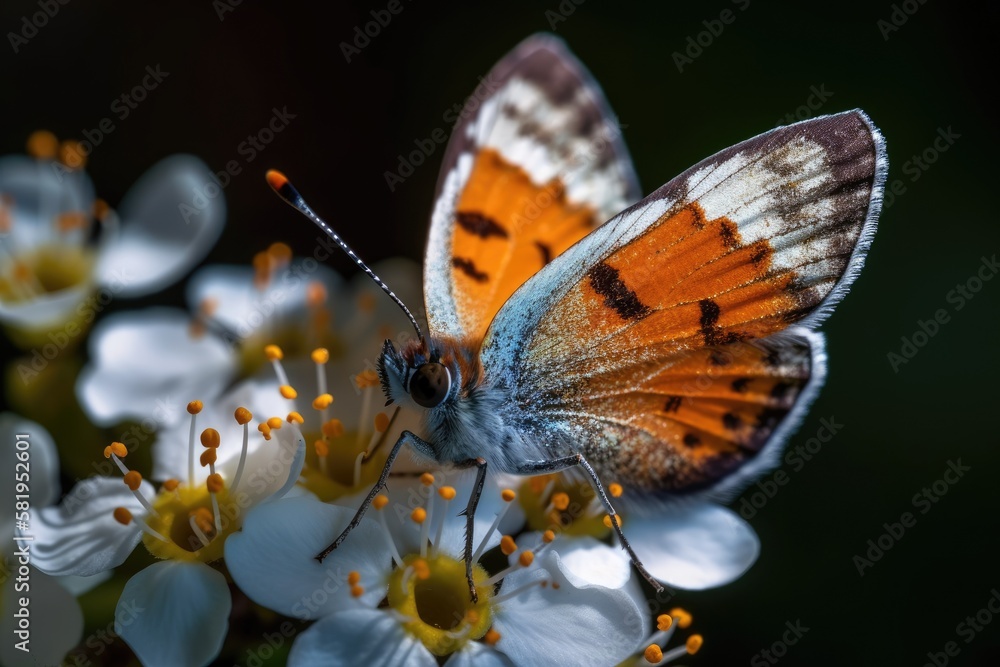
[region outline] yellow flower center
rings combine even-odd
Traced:
[[[465,562],[442,554],[424,558],[416,553],[404,558],[403,567],[395,569],[389,579],[388,602],[390,607],[409,619],[403,624],[405,629],[421,641],[433,655],[444,656],[459,650],[469,641],[484,637],[492,624],[491,605],[493,586],[486,583],[488,576],[485,570],[477,564],[473,564],[473,579],[476,584],[479,602],[472,603],[466,578]]]
[[[54,293],[80,285],[88,283],[91,277],[94,263],[94,254],[86,248],[68,245],[45,245],[17,255],[10,270],[0,273],[0,300],[11,302],[27,301],[42,295]]]
[[[526,515],[529,530],[538,531],[551,530],[555,533],[578,537],[587,535],[602,539],[608,535],[611,525],[605,523],[603,507],[597,500],[593,487],[586,481],[576,481],[561,475],[545,475],[528,478],[522,485],[517,497]]]
[[[211,497],[206,486],[202,484],[194,488],[182,484],[173,491],[162,490],[152,503],[155,513],[146,517],[146,524],[169,541],[163,541],[148,533],[143,534],[143,543],[153,556],[163,559],[173,559],[191,562],[196,561],[208,563],[222,558],[224,542],[227,536],[240,528],[244,509],[229,494],[225,488],[216,493],[219,506],[220,531],[216,531]],[[198,529],[208,541],[207,546],[198,534]]]

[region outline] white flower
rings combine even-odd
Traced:
[[[627,495],[620,498],[622,491],[620,484],[606,485],[622,517],[622,530],[645,567],[655,578],[673,588],[689,590],[701,590],[721,586],[738,579],[755,561],[759,553],[759,540],[751,527],[735,513],[726,508],[704,500],[679,501],[671,503],[652,500],[647,506],[638,501],[629,503]],[[566,539],[589,535],[603,539],[611,534],[611,524],[589,481],[563,475],[530,477],[521,483],[519,497],[529,530],[539,531],[551,529]]]
[[[141,296],[159,290],[177,280],[205,255],[218,238],[224,224],[225,208],[223,198],[206,199],[197,195],[211,179],[211,172],[199,159],[186,155],[173,155],[156,164],[140,178],[122,200],[118,215],[94,195],[94,187],[83,170],[70,168],[57,161],[23,156],[0,157],[0,321],[19,345],[28,346],[48,340],[41,335],[62,326],[70,335],[89,324],[112,298]],[[97,244],[88,242],[95,219],[102,230]]]
[[[83,369],[76,387],[79,401],[93,422],[109,426],[125,419],[155,414],[161,424],[170,424],[178,417],[162,405],[179,402],[183,397],[197,394],[208,402],[235,378],[247,378],[257,373],[265,362],[263,351],[266,344],[278,344],[286,353],[292,373],[310,364],[309,353],[320,346],[328,350],[332,361],[331,386],[354,391],[348,380],[366,368],[366,360],[373,365],[382,341],[410,331],[406,321],[393,304],[362,274],[349,288],[336,274],[310,258],[290,262],[288,247],[277,243],[254,259],[256,267],[209,266],[193,274],[187,293],[195,316],[172,308],[120,313],[104,319],[90,337],[90,363]],[[376,266],[399,291],[420,292],[419,270],[414,263],[398,260]],[[336,391],[338,400],[347,391]],[[271,369],[263,369],[272,380]]]
[[[33,541],[18,542],[14,540],[16,519],[25,521],[22,532],[33,536],[33,519],[39,510],[55,501],[59,495],[58,454],[49,433],[39,424],[10,413],[0,413],[0,442],[4,443],[1,457],[0,496],[5,510],[0,516],[0,610],[0,634],[5,638],[0,644],[0,663],[8,667],[27,667],[39,664],[59,664],[68,652],[81,638],[83,627],[83,617],[74,595],[83,592],[101,580],[95,579],[70,581],[65,577],[52,577],[23,562],[33,560]],[[13,615],[19,608],[19,598],[28,598],[29,619],[44,619],[40,622],[32,622],[27,636],[30,653],[18,650],[14,644],[23,640],[16,633],[19,619]],[[24,518],[16,517],[17,503],[23,502],[27,502]],[[28,557],[17,554],[22,544],[28,547]]]
[[[132,648],[145,666],[204,665],[216,658],[226,634],[231,603],[225,576],[209,565],[222,558],[225,538],[240,528],[249,508],[290,491],[299,475],[304,457],[304,440],[294,424],[272,422],[251,432],[252,413],[245,407],[263,394],[250,382],[221,399],[231,415],[218,430],[211,428],[201,430],[201,447],[196,447],[197,422],[203,406],[198,400],[189,404],[190,423],[181,442],[170,433],[163,433],[154,448],[157,477],[166,478],[158,492],[138,472],[128,470],[125,460],[128,451],[124,443],[112,443],[104,452],[124,474],[124,479],[96,475],[77,484],[58,507],[39,510],[33,523],[33,561],[39,569],[53,575],[92,575],[120,565],[141,540],[152,555],[162,560],[134,575],[124,587],[116,613],[115,630]]]
[[[286,499],[251,511],[241,533],[228,538],[225,558],[235,581],[252,599],[283,614],[318,621],[295,640],[288,662],[291,667],[322,665],[437,666],[437,656],[447,656],[447,667],[470,665],[613,664],[628,656],[649,631],[645,600],[635,578],[615,586],[598,585],[578,572],[591,559],[589,555],[551,549],[550,536],[526,538],[519,547],[510,537],[499,538],[494,529],[515,497],[512,491],[501,494],[489,483],[476,513],[474,570],[479,602],[471,602],[463,559],[465,518],[457,516],[471,488],[471,475],[463,472],[453,488],[424,475],[418,485],[390,481],[389,495],[378,496],[368,516],[321,565],[313,558],[351,519],[355,510],[321,503],[312,497]],[[512,566],[490,576],[483,567],[480,555],[499,544]]]

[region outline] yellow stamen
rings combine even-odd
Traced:
[[[345,430],[342,422],[338,419],[334,418],[329,420],[322,425],[321,430],[324,435],[329,438],[337,438],[343,435]]]
[[[128,453],[126,446],[120,442],[113,442],[103,450],[105,458],[110,458],[112,454],[121,458],[125,458]]]
[[[288,245],[282,242],[275,242],[270,245],[267,250],[267,253],[270,258],[279,263],[284,264],[290,261],[292,256],[292,250]]]
[[[56,228],[60,233],[65,233],[82,228],[86,225],[88,218],[84,213],[77,211],[71,211],[62,213],[58,215],[55,222]]]
[[[224,487],[223,477],[218,473],[209,475],[207,479],[207,488],[212,493],[220,493]]]
[[[519,563],[522,567],[526,567],[530,566],[533,562],[534,558],[534,553],[530,550],[524,550],[519,557]]]
[[[374,371],[367,369],[356,375],[355,380],[356,386],[360,389],[364,389],[370,387],[375,387],[379,385],[378,375]]]
[[[321,440],[316,440],[314,443],[314,449],[317,455],[321,458],[328,456],[329,452],[329,446],[325,441]]]
[[[207,428],[201,433],[200,440],[203,446],[207,448],[218,448],[221,443],[221,437],[218,431],[213,428]]]
[[[334,401],[334,397],[328,393],[324,393],[314,399],[312,405],[315,410],[323,410],[329,407]]]
[[[663,658],[662,650],[657,644],[652,644],[646,648],[644,652],[644,659],[651,664],[658,664]]]
[[[686,649],[689,654],[694,655],[699,651],[703,643],[703,638],[700,634],[696,634],[689,637],[686,642]]]
[[[217,450],[213,448],[214,449],[207,449],[203,451],[200,457],[200,465],[203,467],[213,464],[217,461]]]
[[[289,423],[296,423],[300,424],[304,423],[304,418],[298,411],[293,411],[288,414],[286,421]]]
[[[279,360],[283,359],[283,353],[282,349],[278,346],[273,344],[265,345],[264,353],[268,360],[272,361]]]
[[[283,426],[284,422],[280,417],[271,417],[266,422],[269,427],[273,430],[279,429]]]
[[[52,132],[45,130],[37,130],[29,135],[26,147],[27,153],[31,156],[38,159],[54,159],[57,153],[59,143],[57,138]]]
[[[194,415],[198,414],[202,411],[203,407],[203,402],[199,400],[195,400],[188,403],[186,408],[188,413]]]
[[[420,479],[421,483],[425,486],[432,486],[435,480],[433,474],[429,473],[430,472],[426,472],[421,475]]]
[[[501,550],[505,556],[509,556],[513,554],[517,549],[516,543],[512,537],[508,535],[504,535],[501,540],[500,546]]]
[[[372,506],[377,510],[381,510],[388,504],[389,500],[388,496],[383,494],[379,494],[373,499]]]
[[[315,307],[325,302],[327,297],[327,291],[324,285],[318,281],[312,281],[307,286],[306,298],[307,306],[311,307]]]
[[[178,487],[180,483],[178,479],[169,479],[164,481],[162,485],[163,489],[169,492],[175,491]]]
[[[126,507],[116,507],[113,513],[114,519],[122,525],[129,525],[133,518],[131,513]]]
[[[70,139],[64,141],[59,145],[58,156],[60,162],[69,167],[78,169],[82,168],[86,165],[87,155],[83,150],[82,146],[78,141]]]
[[[283,398],[288,399],[293,399],[297,398],[297,392],[292,386],[288,385],[283,385],[279,387],[279,392]]]
[[[688,628],[691,624],[693,619],[690,613],[680,607],[669,610],[669,614],[677,623],[679,628],[684,629]]]
[[[251,412],[247,408],[243,407],[238,407],[234,413],[234,417],[237,423],[241,425],[246,425],[252,420],[253,416]]]
[[[568,494],[564,492],[558,492],[553,495],[551,501],[555,509],[561,512],[566,510],[569,506],[570,502],[570,498]]]
[[[554,541],[556,537],[555,532],[551,530],[546,530],[543,534],[542,538],[544,543],[548,544]]]
[[[516,492],[511,489],[504,489],[501,493],[502,499],[506,502],[512,502],[516,497]]]
[[[351,587],[351,593],[352,597],[359,598],[364,594],[364,589],[361,585],[356,585]]]
[[[267,423],[261,422],[263,423],[258,424],[258,429],[267,441],[271,440],[271,429]]]
[[[660,631],[666,631],[671,627],[673,623],[673,619],[670,615],[666,614],[661,614],[656,618],[657,624],[657,629]]]
[[[425,580],[429,578],[431,574],[429,565],[427,561],[421,558],[413,562],[414,571],[418,579]]]
[[[620,484],[616,483],[612,483],[608,485],[608,490],[611,496],[617,498],[622,496],[623,492],[623,488]]]
[[[483,638],[484,643],[490,646],[494,646],[498,643],[501,638],[500,633],[495,630],[491,628],[486,634]]]
[[[375,415],[374,420],[374,427],[377,432],[382,433],[388,428],[389,422],[389,417],[384,413],[380,412]]]
[[[418,507],[413,510],[411,514],[411,520],[418,524],[422,524],[426,519],[426,511],[423,507]]]
[[[615,525],[622,526],[623,522],[620,515],[615,515],[613,519],[610,515],[604,515],[603,522],[605,527],[611,529]]]
[[[330,357],[329,352],[326,348],[317,348],[311,352],[311,357],[314,363],[319,364],[326,364],[329,360]]]
[[[353,586],[359,584],[361,577],[360,572],[356,571],[349,571],[347,579],[348,584]]]
[[[205,507],[199,507],[190,511],[189,516],[193,517],[196,524],[206,535],[214,531],[214,518],[212,512]]]
[[[142,477],[138,471],[133,470],[125,474],[123,480],[130,490],[137,491],[141,485]]]
[[[439,496],[444,499],[449,501],[455,498],[456,494],[455,488],[450,486],[443,486],[438,489]]]

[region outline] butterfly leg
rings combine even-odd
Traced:
[[[464,555],[467,579],[472,603],[478,603],[478,596],[472,574],[472,563],[474,532],[474,522],[476,510],[483,491],[487,466],[487,462],[480,457],[464,463],[460,467],[477,466],[477,477],[466,508],[460,515],[466,516],[465,550]]]
[[[342,532],[331,544],[314,558],[320,563],[344,541],[352,530],[357,527],[376,496],[385,486],[392,466],[399,452],[404,444],[422,445],[429,448],[431,446],[410,431],[403,431],[390,452],[385,463],[378,480],[362,503],[357,512],[346,528]]]
[[[652,586],[657,592],[662,592],[664,588],[645,568],[623,533],[618,516],[598,476],[590,464],[582,454],[577,454],[549,461],[528,461],[513,472],[518,474],[534,475],[558,472],[574,466],[580,466],[588,475],[603,505],[611,518],[611,523],[633,564],[640,573]]]

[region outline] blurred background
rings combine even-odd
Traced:
[[[860,106],[885,133],[890,161],[890,191],[862,277],[827,323],[829,381],[788,447],[805,447],[827,421],[841,425],[833,439],[783,467],[786,484],[753,486],[733,502],[761,536],[762,557],[740,581],[718,590],[680,595],[707,643],[688,665],[765,664],[837,664],[926,664],[951,641],[960,649],[949,665],[1000,664],[1000,619],[983,610],[999,588],[996,472],[1000,457],[997,422],[998,312],[1000,232],[985,175],[996,171],[997,117],[990,84],[995,56],[993,9],[967,9],[941,2],[764,3],[757,0],[642,4],[596,0],[484,3],[402,1],[403,11],[346,59],[342,48],[385,2],[212,2],[118,3],[71,0],[23,43],[23,18],[39,11],[37,2],[3,2],[0,82],[4,103],[0,154],[22,153],[27,135],[41,127],[63,138],[99,137],[86,167],[100,195],[114,206],[141,173],[170,152],[193,152],[219,172],[234,160],[240,169],[225,189],[229,222],[207,262],[244,263],[274,240],[303,253],[312,248],[314,230],[273,195],[262,179],[266,168],[279,167],[362,256],[371,261],[398,255],[421,260],[442,146],[391,191],[384,175],[438,129],[449,132],[454,111],[501,56],[534,31],[555,31],[593,72],[618,115],[644,189],[648,192],[708,155],[782,123]],[[92,449],[108,439],[67,407],[48,415],[39,398],[34,416],[56,435]],[[106,626],[119,588],[104,586],[84,599],[88,634]],[[183,304],[183,282],[152,298],[111,302],[108,313],[150,303]],[[166,74],[144,99],[125,111],[119,99],[143,81],[149,67]],[[868,551],[906,511],[916,519],[875,561]],[[240,631],[259,643],[256,628],[237,628],[218,664],[241,661]],[[250,143],[278,111],[288,120],[267,145]],[[113,646],[101,655],[88,654],[95,665],[128,661],[127,647]],[[778,648],[787,623],[809,629],[794,645]],[[53,372],[53,382],[73,382],[73,367]],[[929,323],[942,308],[948,319],[926,337]],[[958,478],[945,472],[960,461],[968,470]],[[349,261],[334,257],[333,268],[350,274]],[[958,625],[980,613],[976,632]],[[18,353],[4,340],[5,362]],[[735,20],[717,22],[727,8]],[[97,130],[109,118],[113,131]]]

